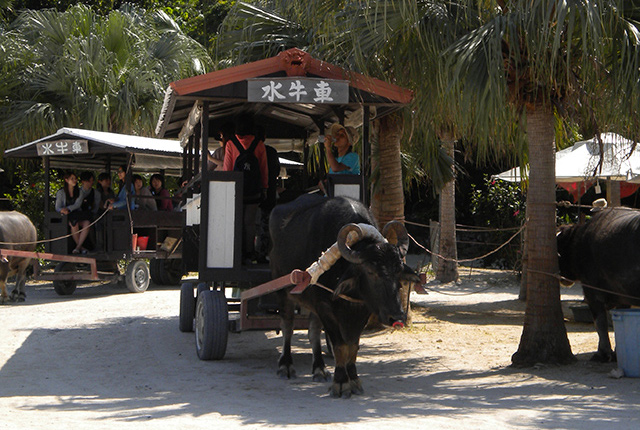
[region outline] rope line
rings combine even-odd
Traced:
[[[553,277],[561,281],[566,281],[574,283],[580,282],[582,286],[588,288],[602,292],[619,296],[635,300],[640,300],[640,297],[636,296],[629,295],[613,291],[604,289],[587,284],[583,283],[580,281],[570,279],[563,276],[559,274],[555,274],[547,272],[537,270],[533,269],[527,269],[528,272],[536,273],[545,275]]]
[[[428,253],[443,260],[448,261],[459,263],[473,262],[474,261],[485,258],[497,252],[508,244],[523,231],[526,226],[526,223],[519,228],[517,232],[512,235],[507,241],[500,245],[495,249],[481,256],[475,258],[465,259],[456,259],[443,256],[428,249],[418,242],[414,237],[409,234],[409,236],[414,243],[419,247]]]
[[[352,298],[346,295],[342,294],[339,294],[336,296],[350,302],[360,304],[364,304],[365,302],[364,300]],[[321,284],[316,282],[316,283],[311,284],[319,287],[335,295],[335,291]]]
[[[459,231],[489,232],[504,231],[511,231],[519,229],[520,227],[491,228],[478,226],[472,226],[460,224],[456,224],[456,230]],[[404,220],[402,221],[407,224],[430,229],[435,227],[420,223]]]
[[[39,240],[30,242],[0,242],[0,245],[23,245],[38,244],[43,243],[52,242],[63,239],[73,236],[74,232],[66,235],[54,238],[48,239]],[[108,211],[104,211],[97,219],[88,225],[88,226],[77,231],[76,234],[88,229],[95,224],[106,215]]]

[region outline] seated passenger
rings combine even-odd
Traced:
[[[57,212],[63,215],[67,215],[67,219],[71,230],[71,234],[76,246],[72,251],[74,254],[87,252],[83,245],[89,232],[88,226],[90,225],[91,212],[82,209],[83,203],[87,202],[90,197],[93,176],[89,172],[90,179],[83,175],[87,180],[84,181],[82,189],[79,189],[77,185],[77,177],[73,172],[68,172],[63,176],[64,182],[63,186],[56,194],[55,208]]]
[[[158,210],[163,211],[173,211],[173,204],[170,195],[169,191],[164,187],[164,177],[160,174],[152,174],[150,181],[151,185],[149,189],[152,195],[160,198],[156,198],[155,201]]]
[[[357,133],[354,127],[345,127],[340,124],[336,123],[331,126],[329,135],[326,136],[324,144],[326,154],[330,169],[329,174],[351,174],[360,175],[360,166],[358,153],[352,152],[352,147],[357,139]],[[335,145],[335,151],[333,148]]]
[[[98,202],[97,207],[95,212],[97,216],[103,212],[108,209],[109,205],[116,200],[115,195],[111,187],[111,178],[110,174],[106,172],[99,173],[98,179],[96,187],[96,199]]]
[[[134,199],[134,209],[156,211],[157,209],[156,202],[153,198],[149,188],[144,187],[144,182],[143,177],[135,173],[132,177],[134,189],[135,198]]]
[[[218,138],[220,142],[220,146],[208,155],[208,171],[219,171],[223,170],[224,159],[225,155],[226,147],[227,142],[233,138],[234,134],[235,126],[233,122],[225,122],[221,127]]]
[[[122,209],[127,207],[127,199],[129,199],[129,207],[134,210],[134,204],[133,193],[134,195],[133,183],[129,191],[131,196],[127,198],[127,191],[125,187],[125,182],[127,167],[123,165],[118,168],[117,174],[118,178],[119,192],[115,201],[109,205],[108,209]]]

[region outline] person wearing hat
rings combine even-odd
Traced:
[[[329,174],[360,174],[360,166],[358,154],[352,151],[352,146],[355,142],[357,138],[357,133],[354,127],[350,126],[346,127],[340,124],[336,123],[331,126],[329,134],[326,137],[324,142],[325,150],[330,169]],[[337,155],[333,152],[332,147],[336,147]]]

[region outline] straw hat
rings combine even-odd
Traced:
[[[603,198],[598,198],[600,199],[596,199],[592,204],[592,208],[591,211],[593,212],[604,209],[607,207],[607,200]]]
[[[357,133],[355,128],[350,126],[346,127],[338,123],[335,123],[330,127],[329,134],[334,138],[334,140],[339,131],[344,130],[350,145],[352,145],[356,142],[357,138]]]

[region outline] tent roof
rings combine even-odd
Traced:
[[[185,79],[171,83],[165,94],[165,100],[155,133],[161,137],[179,137],[190,117],[197,116],[198,105],[203,101],[209,101],[210,131],[218,130],[221,124],[232,119],[241,111],[253,114],[257,123],[265,125],[267,138],[284,140],[303,139],[319,130],[319,124],[327,124],[340,121],[339,115],[344,115],[348,120],[353,116],[355,122],[349,125],[359,126],[356,112],[364,106],[371,106],[371,116],[380,117],[400,108],[410,102],[413,96],[412,92],[398,86],[356,73],[347,71],[339,67],[311,57],[308,53],[296,48],[292,48],[273,57]],[[348,103],[340,105],[317,103],[293,103],[289,102],[249,103],[248,81],[258,78],[284,78],[289,77],[348,81]],[[197,122],[197,118],[192,120],[192,128]]]
[[[640,182],[640,153],[635,148],[634,142],[614,133],[604,133],[600,135],[603,151],[602,163],[600,166],[600,146],[596,138],[578,142],[572,146],[556,152],[556,182],[578,182],[598,178],[609,178],[615,181]],[[521,182],[520,169],[516,167],[494,176],[495,178],[513,182]],[[525,176],[529,169],[525,168]]]
[[[168,170],[177,175],[182,167],[182,148],[177,140],[161,139],[64,127],[53,134],[5,151],[5,156],[11,158],[39,158],[45,155],[38,155],[38,146],[49,143],[53,145],[62,141],[87,141],[87,153],[76,154],[69,153],[49,155],[51,167],[56,168],[98,170],[104,170],[108,159],[112,165],[126,164],[129,155],[134,155],[134,167],[140,171],[149,171]]]

